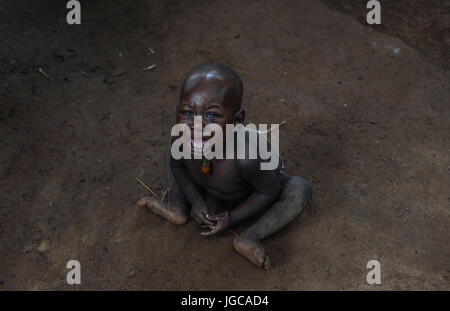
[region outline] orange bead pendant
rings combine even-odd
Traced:
[[[209,161],[204,159],[202,163],[202,165],[201,169],[203,174],[210,174],[211,170],[211,162]]]

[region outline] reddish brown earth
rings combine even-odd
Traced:
[[[449,37],[443,26],[448,19],[448,1],[433,1],[429,6],[423,1],[409,1],[404,6],[388,4],[382,6],[382,27],[364,25],[354,1],[340,1],[329,7],[329,1],[90,1],[82,7],[82,26],[67,26],[65,1],[1,1],[0,13],[0,290],[94,289],[147,290],[229,290],[234,289],[275,290],[450,289],[449,231],[450,175],[450,125],[448,54]],[[205,239],[194,222],[178,227],[135,205],[138,198],[148,194],[135,180],[136,175],[160,193],[166,188],[165,152],[182,79],[191,68],[208,60],[228,64],[240,73],[245,84],[244,103],[250,123],[278,123],[294,115],[281,130],[281,148],[289,172],[312,181],[315,190],[313,202],[290,226],[264,242],[276,270],[263,271],[235,253],[232,247],[232,232]],[[82,285],[66,285],[66,263],[73,258],[81,262]],[[367,262],[373,258],[381,261],[382,285],[366,284]],[[156,63],[155,69],[143,73],[141,69]],[[431,15],[432,24],[419,25]],[[151,46],[156,54],[146,55]]]

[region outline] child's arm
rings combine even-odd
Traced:
[[[200,194],[197,188],[187,174],[185,168],[180,160],[176,160],[170,157],[170,166],[172,170],[174,178],[183,192],[186,198],[192,207],[191,212],[191,216],[197,221],[204,224],[212,225],[214,223],[205,217],[208,213],[208,209],[206,204],[203,198]]]
[[[239,222],[260,212],[271,205],[276,199],[281,189],[280,183],[275,171],[269,170],[260,170],[260,160],[238,160],[238,167],[244,180],[250,183],[254,190],[246,200],[240,204],[231,212],[213,216],[209,216],[209,219],[216,222],[213,226],[209,226],[211,230],[201,234],[206,235],[210,235],[215,234],[227,228],[230,224],[230,219],[234,225]]]

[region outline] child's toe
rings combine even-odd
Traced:
[[[271,266],[271,261],[269,256],[265,255],[264,262],[262,266],[265,270],[268,270]]]
[[[255,257],[257,261],[257,265],[265,269],[269,269],[271,264],[270,259],[267,255],[264,248],[263,247],[259,247],[255,249],[254,256]]]
[[[147,206],[147,204],[150,198],[148,197],[144,197],[142,198],[137,202],[138,206],[143,207]]]

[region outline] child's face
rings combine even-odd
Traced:
[[[194,130],[194,117],[202,116],[202,130],[210,123],[214,123],[220,126],[225,135],[226,124],[232,124],[236,122],[236,113],[239,108],[238,98],[232,88],[232,82],[227,79],[209,79],[206,77],[201,77],[193,81],[186,84],[181,96],[180,103],[177,109],[177,123],[184,123]],[[204,142],[211,137],[203,137]],[[194,134],[191,130],[192,139]]]

